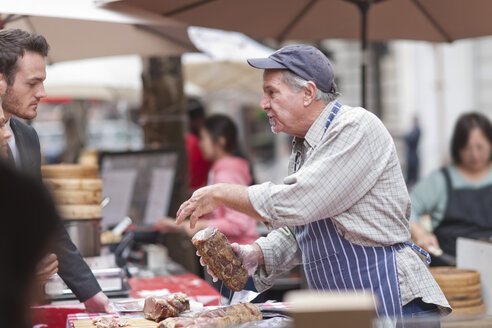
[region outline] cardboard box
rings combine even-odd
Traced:
[[[457,239],[457,267],[459,268],[475,270],[480,272],[480,277],[482,288],[482,296],[486,309],[486,313],[492,316],[492,242],[482,241],[464,238],[461,237]]]
[[[328,327],[361,328],[365,327],[369,328],[373,327],[373,321],[375,318],[375,306],[372,294],[369,292],[363,293],[359,291],[359,293],[352,292],[334,293],[303,290],[296,290],[286,294],[285,300],[290,306],[289,314],[294,320],[294,327],[324,328]]]

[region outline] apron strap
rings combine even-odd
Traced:
[[[443,174],[445,179],[446,184],[446,188],[448,197],[448,201],[449,201],[450,193],[451,195],[452,184],[450,176],[449,171],[446,167],[441,168],[441,170]]]
[[[336,101],[333,107],[325,124],[324,130],[320,140],[322,140],[325,134],[331,123],[335,117],[342,106],[342,104],[338,101]]]
[[[431,258],[429,254],[425,250],[413,243],[409,241],[408,241],[403,244],[407,246],[408,246],[414,250],[415,251],[423,255],[426,259],[425,264],[429,265],[431,262]]]

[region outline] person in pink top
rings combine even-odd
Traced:
[[[188,161],[189,188],[190,194],[202,187],[206,186],[207,182],[207,176],[212,163],[208,160],[204,158],[200,145],[200,131],[205,120],[205,111],[203,105],[197,99],[191,98],[187,102],[189,122],[189,130],[185,138]]]
[[[205,158],[213,163],[209,172],[208,181],[208,185],[220,183],[230,183],[241,184],[247,186],[252,183],[252,177],[249,162],[241,157],[237,156],[237,128],[233,121],[228,117],[224,115],[217,114],[207,118],[203,126],[200,131],[200,147]],[[255,219],[244,214],[225,207],[219,207],[213,212],[208,220],[200,220],[194,229],[189,228],[189,225],[176,225],[174,219],[170,218],[163,218],[158,221],[156,226],[160,231],[165,232],[185,231],[191,237],[198,231],[210,226],[216,227],[220,231],[228,238],[231,243],[237,243],[242,245],[251,243],[260,237],[257,232],[257,223]]]
[[[241,184],[247,186],[251,185],[252,181],[251,169],[248,161],[241,157],[237,156],[237,128],[233,121],[227,116],[217,114],[206,119],[204,124],[200,131],[200,147],[205,159],[209,160],[213,163],[208,176],[208,185],[220,183],[228,183]],[[162,232],[171,232],[184,231],[191,237],[198,231],[210,226],[215,227],[225,235],[231,243],[236,243],[242,245],[250,244],[260,237],[257,232],[257,223],[255,219],[237,211],[224,207],[220,207],[213,211],[209,219],[197,221],[196,227],[192,229],[187,225],[176,225],[175,219],[169,218],[162,218],[156,223],[156,228]],[[228,298],[229,292],[225,286],[222,288],[222,294]],[[216,289],[221,289],[220,283]],[[246,284],[245,289],[251,289]],[[249,285],[254,288],[252,281]]]

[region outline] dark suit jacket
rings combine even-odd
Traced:
[[[54,251],[58,258],[59,263],[58,274],[82,303],[93,296],[101,290],[100,286],[78,250],[71,240],[64,226],[60,225],[57,233],[56,248]],[[34,128],[11,116],[10,125],[13,133],[14,133],[21,163],[20,170],[40,181],[41,181],[41,163],[40,146],[38,136]]]

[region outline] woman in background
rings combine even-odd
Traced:
[[[228,183],[240,184],[248,186],[252,181],[250,170],[250,166],[247,160],[236,155],[237,151],[237,129],[233,121],[228,117],[224,115],[214,115],[206,119],[206,120],[200,132],[200,144],[204,157],[212,162],[212,166],[210,170],[207,184]],[[173,232],[183,230],[191,237],[198,231],[210,226],[216,227],[220,231],[228,238],[231,243],[246,244],[254,242],[259,236],[256,231],[257,223],[255,219],[244,214],[225,207],[220,207],[214,211],[209,220],[200,220],[194,229],[190,229],[188,225],[176,225],[174,218],[163,218],[158,221],[157,228],[163,232]]]
[[[200,145],[204,157],[212,162],[212,166],[209,172],[208,185],[220,183],[230,183],[246,185],[251,185],[252,181],[250,166],[247,160],[241,157],[237,156],[237,128],[233,121],[228,117],[224,115],[213,115],[205,120],[204,125],[200,131]],[[257,220],[244,214],[225,207],[220,207],[214,210],[209,220],[202,220],[198,221],[194,229],[191,229],[188,224],[176,225],[175,220],[171,218],[163,218],[159,220],[156,226],[161,232],[169,232],[184,231],[191,237],[198,231],[210,226],[215,227],[225,235],[231,243],[237,243],[241,245],[247,245],[259,238],[257,231]],[[254,286],[251,277],[245,289],[253,289]],[[230,296],[224,285],[222,292],[223,295]]]
[[[411,192],[412,207],[411,222],[411,230],[412,238],[417,244],[435,255],[439,255],[441,251],[452,256],[456,256],[456,241],[458,236],[476,239],[484,238],[489,239],[492,235],[492,124],[483,114],[473,112],[462,115],[458,120],[453,133],[451,145],[452,164],[432,173],[425,179],[419,182]],[[430,213],[432,232],[428,232],[419,224],[419,216]],[[433,265],[444,265],[449,264],[433,258]]]

